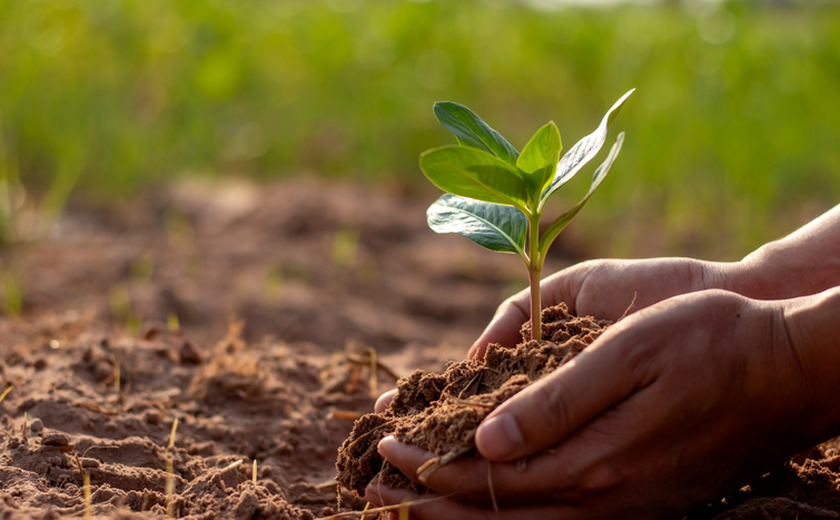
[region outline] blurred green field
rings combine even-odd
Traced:
[[[446,98],[468,105],[519,147],[548,119],[556,120],[567,148],[595,127],[604,111],[628,88],[638,88],[612,127],[627,132],[627,142],[612,174],[567,233],[588,253],[613,255],[692,254],[721,259],[736,258],[838,202],[840,189],[840,9],[834,3],[674,2],[653,5],[625,4],[601,8],[557,7],[508,1],[277,0],[0,0],[0,178],[19,178],[30,191],[43,193],[57,207],[72,187],[94,195],[129,196],[135,189],[184,175],[247,176],[262,180],[303,173],[373,181],[425,182],[415,162],[420,151],[453,141],[432,117],[432,102]],[[582,179],[556,203],[558,210],[578,197],[587,182]]]

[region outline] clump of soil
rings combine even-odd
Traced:
[[[530,327],[527,322],[522,328],[523,342],[512,348],[495,344],[489,346],[484,360],[468,360],[450,363],[443,375],[416,370],[410,376],[399,381],[397,394],[385,412],[368,414],[358,420],[350,436],[339,449],[337,479],[342,486],[363,496],[365,487],[375,479],[391,487],[403,487],[422,493],[427,489],[413,482],[392,465],[384,464],[376,446],[384,436],[393,435],[400,441],[410,443],[438,455],[418,472],[430,472],[448,461],[475,452],[475,431],[485,417],[497,407],[532,383],[546,376],[581,352],[599,336],[612,322],[588,317],[578,317],[570,314],[566,305],[562,304],[543,310],[543,342],[530,340]]]

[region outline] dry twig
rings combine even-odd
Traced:
[[[464,446],[440,456],[431,459],[417,468],[418,479],[423,485],[429,476],[435,471],[441,467],[471,452],[475,449],[475,446]]]

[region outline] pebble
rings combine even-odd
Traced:
[[[87,457],[83,457],[79,459],[83,468],[98,468],[100,465],[100,461],[96,459]]]
[[[161,419],[161,413],[155,410],[150,410],[145,413],[144,419],[147,423],[155,425],[160,423]]]
[[[42,437],[41,442],[42,445],[55,446],[65,446],[69,445],[70,441],[68,436],[62,433],[58,432],[53,432],[47,434]]]
[[[40,418],[32,418],[28,425],[29,429],[32,433],[37,434],[44,430],[44,424]]]

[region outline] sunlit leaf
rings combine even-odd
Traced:
[[[556,172],[551,183],[541,196],[541,200],[545,201],[558,189],[567,182],[587,163],[598,154],[606,139],[608,128],[629,96],[633,93],[635,89],[631,89],[620,98],[609,110],[603,118],[598,128],[592,133],[578,141],[563,157],[557,165]]]
[[[557,236],[576,215],[589,199],[609,172],[622,147],[624,136],[622,131],[618,136],[605,161],[598,167],[593,175],[590,187],[586,194],[580,202],[553,222],[542,234],[539,247],[541,252],[545,252]]]
[[[531,198],[536,199],[552,178],[562,147],[560,134],[554,122],[549,122],[537,131],[523,149],[515,165],[525,174],[525,178]]]
[[[446,192],[487,202],[522,207],[526,204],[527,194],[525,182],[516,168],[488,153],[474,148],[452,145],[430,150],[420,155],[420,168],[431,182]]]
[[[488,125],[479,117],[467,107],[453,102],[445,101],[435,103],[434,112],[437,120],[453,133],[462,145],[476,148],[491,153],[512,166],[516,164],[519,153],[506,139]]]
[[[492,251],[516,253],[523,257],[527,230],[527,220],[523,213],[516,208],[483,202],[446,193],[427,209],[427,221],[430,228],[438,233],[457,233]]]

